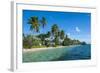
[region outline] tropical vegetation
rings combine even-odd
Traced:
[[[47,26],[47,21],[45,17],[42,17],[40,21],[39,18],[37,16],[33,16],[29,18],[28,23],[30,27],[30,31],[31,33],[27,35],[23,33],[23,48],[28,49],[26,48],[31,48],[29,49],[34,48],[49,47],[65,46],[74,45],[80,45],[78,44],[84,45],[87,43],[83,41],[83,42],[80,41],[76,39],[72,39],[63,31],[65,30],[60,29],[58,25],[57,24],[53,24],[51,27],[51,30],[50,31],[46,30],[48,32],[46,33],[40,33],[40,30],[41,29],[45,30],[45,26]],[[35,35],[34,32],[37,33],[39,33],[38,35]]]

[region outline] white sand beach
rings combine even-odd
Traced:
[[[24,53],[25,52],[36,51],[37,51],[49,49],[53,49],[65,47],[69,47],[67,46],[60,46],[56,47],[49,47],[39,48],[35,48],[27,49],[29,48],[25,49],[23,48]]]
[[[23,47],[23,52],[32,52],[30,51],[34,52],[32,51],[37,51],[49,49],[54,49],[67,47],[71,47],[80,46],[78,45],[72,45],[68,46],[63,46],[53,47],[49,47],[39,48],[35,48],[27,49],[29,48],[25,49]]]

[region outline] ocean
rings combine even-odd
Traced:
[[[22,61],[25,62],[38,62],[53,61],[61,61],[76,60],[86,60],[91,59],[91,45],[89,44],[87,45],[79,45],[66,47],[60,48],[50,49],[38,51],[31,52],[33,51],[29,52],[23,52],[22,57],[23,57]]]

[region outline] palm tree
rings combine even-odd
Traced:
[[[40,27],[39,21],[37,16],[32,16],[34,17],[30,17],[28,21],[28,24],[30,24],[30,30],[33,31],[34,29],[35,32],[39,32],[39,25]]]
[[[56,25],[58,24],[54,24],[51,29],[52,35],[54,39],[53,41],[54,41],[56,47],[59,43],[59,33],[60,35],[59,31],[59,27]]]
[[[61,30],[60,35],[60,39],[64,39],[64,36],[65,34],[63,30]]]
[[[63,46],[67,46],[70,45],[70,37],[69,39],[67,35],[66,35],[62,44]]]
[[[57,25],[58,24],[54,24],[51,29],[51,31],[54,37],[57,37],[58,36],[59,28]]]
[[[51,32],[49,30],[46,35],[48,39],[51,35]]]
[[[42,25],[43,29],[46,24],[47,24],[45,16],[44,18],[43,16],[41,21],[40,21]]]

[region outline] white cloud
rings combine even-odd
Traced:
[[[79,27],[77,27],[75,28],[76,32],[80,32],[80,31]]]

